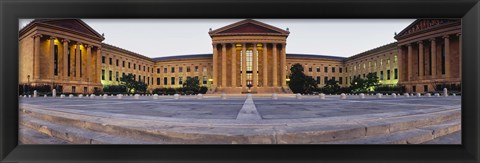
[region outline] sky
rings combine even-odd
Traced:
[[[211,39],[208,32],[211,27],[214,30],[233,23],[243,20],[244,19],[81,19],[99,33],[105,35],[105,39],[103,42],[109,44],[153,58],[157,57],[212,53]],[[312,54],[348,57],[390,43],[395,42],[394,33],[398,33],[414,21],[414,19],[254,19],[264,23],[272,25],[282,29],[289,28],[290,34],[287,39],[287,53]],[[19,28],[23,27],[33,19],[20,19],[19,24]]]

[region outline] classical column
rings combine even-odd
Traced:
[[[65,39],[62,40],[63,44],[63,71],[62,76],[63,74],[63,79],[67,81],[69,79],[68,76],[68,66],[69,68],[68,63],[68,46],[69,40]]]
[[[81,65],[80,58],[80,47],[81,43],[79,42],[77,42],[77,44],[75,52],[76,57],[75,62],[76,60],[75,65],[75,76],[76,80],[80,80],[80,63]]]
[[[403,74],[402,75],[403,69],[403,56],[404,58],[403,51],[403,46],[399,46],[398,49],[398,55],[397,60],[398,58],[397,64],[398,64],[397,68],[398,74],[397,74],[399,78],[397,79],[400,81],[405,81]]]
[[[436,66],[437,60],[436,47],[436,43],[435,38],[432,38],[430,39],[431,43],[431,61],[432,59],[431,64],[432,64],[431,66],[432,76],[431,74],[432,79],[435,79],[436,77],[437,70]]]
[[[254,88],[256,88],[258,84],[258,80],[257,76],[258,68],[257,69],[258,64],[257,61],[258,63],[257,56],[257,43],[253,43],[253,56],[252,54],[253,60],[253,72],[252,77],[253,75],[253,80],[252,84]]]
[[[213,72],[212,77],[213,75],[213,81],[212,83],[213,87],[216,87],[218,82],[217,80],[218,66],[217,61],[218,57],[217,44],[213,44]]]
[[[280,45],[282,45],[282,47],[280,57],[281,62],[280,66],[282,67],[280,69],[281,73],[281,86],[284,87],[286,86],[286,69],[285,71],[286,63],[286,44],[284,43]]]
[[[91,55],[91,50],[92,46],[91,45],[87,45],[87,49],[86,64],[86,74],[87,74],[85,79],[87,82],[91,82],[92,81],[91,76],[91,57],[90,59]]]
[[[235,43],[230,44],[232,45],[232,52],[231,69],[231,85],[232,87],[236,87],[236,73],[237,75],[236,68],[236,48]]]
[[[34,79],[40,79],[40,40],[42,36],[41,34],[37,34],[33,36],[34,40],[34,73],[33,75]]]
[[[418,41],[419,49],[418,65],[419,67],[419,75],[418,75],[420,80],[422,80],[424,75],[424,65],[425,67],[424,60],[424,54],[423,41]]]
[[[49,79],[53,80],[55,75],[54,72],[54,65],[55,67],[54,62],[55,58],[54,49],[54,41],[56,38],[52,36],[49,38],[50,42],[50,49],[49,47],[50,54],[48,56],[48,60],[49,66],[48,64],[49,72],[47,74],[49,75]]]
[[[241,84],[242,82],[242,88],[246,88],[246,66],[247,68],[246,63],[246,43],[243,43],[242,46],[242,79]]]
[[[222,55],[221,53],[222,57],[222,87],[226,87],[227,85],[226,78],[227,80],[227,68],[226,68],[227,66],[226,61],[227,63],[226,57],[227,59],[226,49],[226,45],[224,42],[222,45]]]
[[[262,66],[263,68],[263,72],[262,77],[263,75],[263,82],[262,80],[263,87],[267,87],[268,85],[268,68],[267,64],[268,66],[267,52],[267,48],[268,48],[266,43],[263,43],[263,56],[262,58],[263,62]]]
[[[462,76],[462,37],[461,33],[458,33],[457,35],[459,39],[459,60],[458,64],[459,68],[458,71],[460,80]]]
[[[408,53],[407,57],[408,63],[406,64],[408,69],[407,79],[409,79],[406,81],[411,81],[413,80],[413,76],[412,73],[413,73],[412,69],[413,65],[412,62],[413,64],[412,49],[412,45],[410,44],[406,45],[408,46]]]
[[[275,42],[273,45],[273,54],[272,52],[273,58],[272,56],[273,60],[273,65],[272,63],[273,69],[273,87],[277,87],[278,86],[277,69],[278,71],[277,54],[277,45]]]
[[[102,62],[101,59],[102,58],[101,49],[100,47],[97,48],[96,57],[97,57],[96,62],[96,71],[95,71],[96,73],[97,83],[101,83],[102,72],[101,63]]]
[[[442,38],[444,38],[445,48],[444,53],[445,51],[445,79],[449,79],[450,77],[450,63],[451,65],[450,56],[450,46],[449,35],[446,35]]]

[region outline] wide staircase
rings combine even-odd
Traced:
[[[340,124],[334,121],[326,121],[321,119],[297,120],[288,125],[283,122],[272,122],[269,127],[260,121],[246,124],[237,124],[229,125],[233,120],[225,124],[182,123],[177,124],[168,122],[164,123],[138,119],[133,121],[128,117],[118,118],[89,116],[81,114],[50,110],[26,108],[21,108],[19,120],[19,142],[25,144],[182,144],[186,143],[223,144],[239,143],[268,144],[298,143],[315,144],[419,144],[461,130],[461,118],[460,109],[456,109],[433,112],[427,112],[414,115],[397,116],[386,118],[380,118],[383,120],[358,120],[355,125]]]

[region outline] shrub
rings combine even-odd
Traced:
[[[200,88],[198,93],[205,94],[207,93],[208,89],[208,87],[204,86],[200,87]]]
[[[127,88],[125,86],[121,85],[107,85],[103,87],[103,92],[109,94],[122,94],[127,93]]]

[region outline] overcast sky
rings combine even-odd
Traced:
[[[150,57],[157,57],[177,55],[198,54],[212,53],[211,40],[208,34],[209,28],[216,29],[243,20],[241,19],[82,19],[100,34],[105,33],[105,38],[104,43],[110,44],[116,46]],[[394,36],[394,32],[398,33],[415,20],[413,19],[256,19],[256,20],[284,29],[289,28],[290,34],[287,40],[287,53],[317,54],[348,57],[395,41]],[[26,25],[32,19],[21,19],[19,24],[20,28]]]

